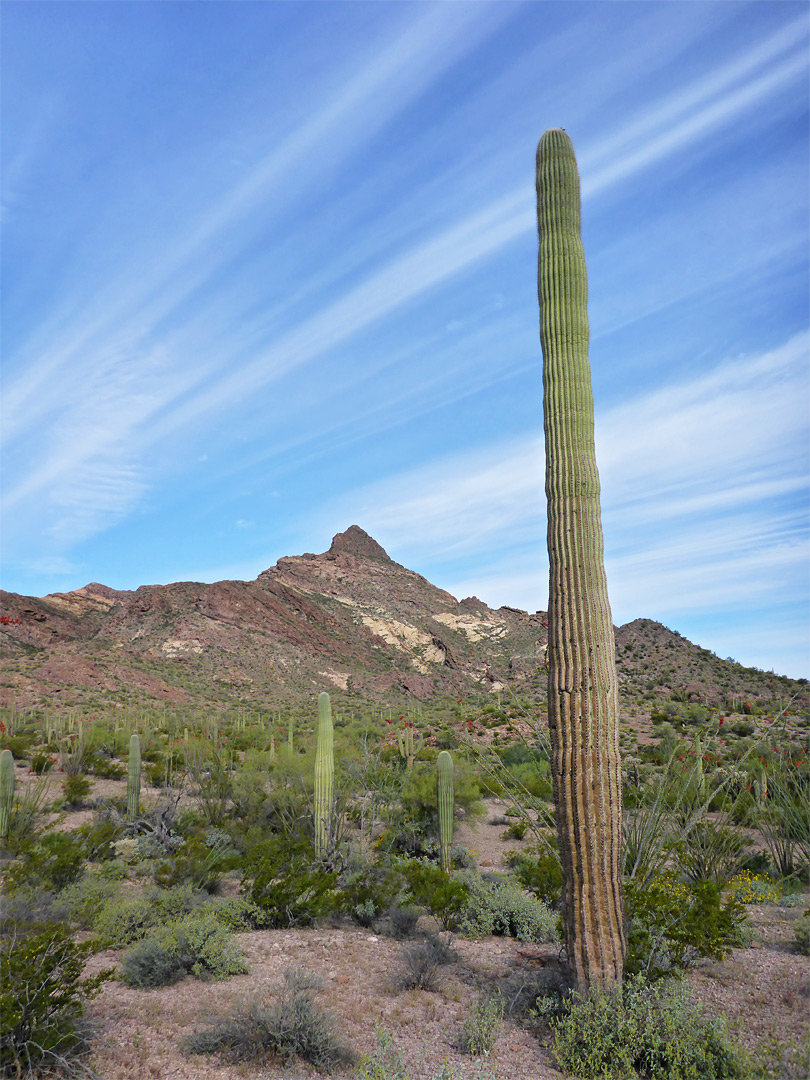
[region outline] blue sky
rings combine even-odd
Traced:
[[[591,348],[608,576],[615,622],[656,618],[722,656],[796,676],[808,673],[808,9],[804,3],[348,2],[33,3],[4,0],[2,50],[3,586],[33,596],[99,581],[121,589],[180,580],[250,579],[283,555],[326,550],[334,533],[359,523],[401,562],[454,593],[533,610],[546,604],[541,365],[536,291],[535,146],[545,128],[565,126],[579,156],[590,289]]]

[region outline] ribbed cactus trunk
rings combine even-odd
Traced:
[[[449,873],[451,866],[451,855],[453,832],[454,806],[454,785],[452,757],[448,751],[442,749],[437,758],[437,791],[440,849],[440,865],[442,870]]]
[[[12,751],[6,748],[0,755],[0,838],[5,838],[9,832],[13,807],[15,782],[15,766]]]
[[[555,128],[544,133],[537,148],[537,198],[539,241],[538,287],[543,368],[549,567],[548,701],[557,825],[564,878],[563,915],[569,964],[579,989],[622,981],[625,946],[622,911],[621,862],[622,829],[618,702],[614,636],[604,568],[599,481],[594,452],[594,414],[588,353],[587,278],[581,235],[579,178],[572,142],[564,131]]]
[[[327,692],[322,692],[318,699],[318,719],[314,778],[315,822],[315,852],[318,857],[323,857],[328,849],[333,797],[334,757],[334,740],[330,698]]]
[[[141,751],[138,733],[132,733],[129,744],[128,765],[127,808],[127,821],[133,821],[138,817],[141,776]]]

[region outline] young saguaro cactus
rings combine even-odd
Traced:
[[[437,758],[437,791],[440,849],[440,865],[442,870],[449,873],[451,866],[451,852],[453,833],[454,803],[454,790],[453,763],[451,755],[448,751],[442,749]]]
[[[423,742],[423,736],[421,732],[416,732],[412,721],[407,721],[404,728],[400,729],[397,733],[397,737],[400,754],[406,762],[407,767],[410,771],[413,767],[415,755],[419,752]]]
[[[15,782],[15,768],[13,756],[11,749],[5,749],[0,756],[0,837],[6,837],[9,831],[13,805]]]
[[[579,989],[621,982],[626,946],[622,914],[622,828],[619,717],[614,637],[604,566],[599,483],[594,446],[594,414],[588,351],[587,278],[581,234],[579,176],[572,143],[565,131],[554,129],[544,132],[537,149],[536,174],[539,243],[538,284],[543,370],[549,568],[548,701],[557,825],[563,874],[563,918],[569,964]]]
[[[322,692],[318,699],[318,719],[314,778],[315,818],[315,852],[318,857],[324,856],[328,848],[330,823],[333,799],[334,759],[334,739],[330,697],[328,693]]]
[[[128,766],[127,804],[127,821],[133,821],[138,817],[141,775],[141,751],[138,733],[132,733],[129,743]]]

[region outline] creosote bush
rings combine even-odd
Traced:
[[[707,1018],[690,1002],[685,987],[675,980],[651,985],[641,976],[627,978],[622,989],[608,991],[594,990],[585,997],[574,993],[568,1000],[560,1017],[549,1020],[554,1042],[553,1054],[562,1069],[583,1080],[644,1078],[665,1080],[742,1080],[748,1068],[728,1039],[723,1022]]]
[[[103,982],[113,974],[112,969],[88,978],[81,978],[86,959],[93,951],[93,945],[74,943],[69,925],[55,922],[12,923],[4,918],[0,935],[0,1076],[31,1079],[59,1071],[77,1076],[83,1073],[82,1059],[87,1049],[87,1040],[81,1026],[84,1004],[98,993]]]
[[[472,937],[480,937],[492,935],[512,937],[525,942],[551,942],[559,939],[557,914],[544,903],[531,897],[514,882],[505,877],[493,874],[485,876],[473,871],[464,871],[461,877],[468,890],[468,897],[458,919],[458,931]]]
[[[462,1051],[477,1057],[489,1055],[497,1042],[503,1024],[504,1006],[503,997],[499,994],[479,1001],[473,1006],[464,1023],[460,1040],[460,1047]]]
[[[149,937],[139,942],[125,954],[122,964],[122,981],[129,987],[150,988],[172,984],[190,973],[204,980],[219,980],[247,972],[248,968],[243,955],[231,937],[229,930],[209,910],[188,915],[178,922],[161,928]]]
[[[284,971],[284,982],[274,998],[257,997],[231,1017],[224,1017],[206,1030],[186,1039],[185,1048],[191,1054],[221,1053],[230,1062],[258,1061],[268,1053],[279,1057],[289,1066],[298,1058],[327,1073],[355,1059],[353,1051],[343,1043],[336,1031],[335,1020],[315,1001],[315,995],[321,984],[319,977],[303,968],[291,968]]]

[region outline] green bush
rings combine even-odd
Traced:
[[[27,891],[58,892],[79,877],[84,871],[87,854],[83,840],[75,834],[67,832],[51,832],[45,834],[35,843],[24,848],[19,858],[9,866],[4,876],[4,888],[10,894]]]
[[[112,969],[90,978],[81,978],[83,968],[93,948],[91,944],[77,944],[72,940],[70,927],[62,923],[38,922],[26,925],[4,923],[0,940],[0,1074],[7,1077],[39,1077],[60,1070],[81,1071],[81,1059],[88,1046],[80,1026],[84,1004],[98,993],[103,982],[112,975]]]
[[[62,798],[65,806],[69,809],[79,809],[83,807],[91,790],[91,786],[90,782],[84,774],[66,775]]]
[[[558,917],[547,905],[524,892],[514,881],[495,875],[484,876],[472,871],[464,871],[461,877],[468,890],[468,898],[457,920],[459,931],[472,937],[479,937],[492,935],[512,937],[522,941],[545,942],[558,940]]]
[[[161,928],[127,952],[122,962],[123,980],[130,987],[155,987],[170,984],[190,973],[201,979],[219,980],[248,971],[243,955],[233,941],[227,928],[210,912],[203,911],[189,915],[178,922]]]
[[[460,1040],[461,1050],[477,1057],[489,1055],[494,1047],[502,1028],[504,1009],[503,999],[499,994],[480,1001],[473,1006],[465,1021]]]
[[[253,850],[243,887],[249,892],[252,902],[263,910],[268,926],[278,928],[310,925],[342,907],[337,887],[337,873],[321,866],[316,859],[310,839],[275,836]]]
[[[130,988],[148,989],[166,986],[181,980],[187,975],[187,969],[183,957],[173,952],[154,938],[147,938],[140,941],[126,952],[122,960],[121,981]]]
[[[397,861],[397,865],[406,880],[408,888],[407,896],[410,901],[427,909],[433,916],[437,918],[444,929],[448,929],[456,923],[469,898],[469,889],[466,883],[452,876],[433,863],[415,859]]]
[[[626,971],[630,974],[642,974],[652,979],[689,966],[699,957],[709,957],[720,960],[729,954],[732,948],[744,944],[747,915],[743,904],[732,895],[724,901],[719,886],[711,882],[682,883],[668,873],[643,884],[631,880],[625,884],[625,900],[629,921]]]
[[[342,1041],[336,1032],[335,1020],[315,1002],[315,994],[322,983],[304,968],[285,970],[283,986],[272,1000],[258,998],[231,1017],[225,1017],[206,1030],[186,1039],[185,1048],[191,1054],[220,1053],[231,1062],[257,1061],[269,1054],[279,1057],[289,1066],[298,1058],[329,1074],[338,1066],[354,1060],[354,1054]]]
[[[794,946],[797,952],[805,956],[810,956],[810,918],[807,913],[796,922],[794,933]]]
[[[131,944],[149,935],[154,928],[166,922],[175,921],[203,905],[208,895],[195,889],[189,884],[166,890],[158,889],[147,890],[142,896],[135,898],[125,898],[114,894],[94,918],[92,927],[101,948],[120,948]]]
[[[560,900],[563,881],[562,869],[558,855],[546,850],[540,850],[537,855],[520,852],[511,852],[508,857],[508,862],[521,886],[550,907],[556,906]]]
[[[626,980],[623,989],[606,992],[594,990],[587,998],[574,993],[561,1016],[550,1021],[554,1042],[553,1054],[562,1069],[584,1080],[595,1078],[626,1080],[637,1077],[673,1080],[732,1080],[745,1076],[746,1066],[729,1041],[723,1023],[706,1017],[690,1002],[685,988],[677,982],[649,985],[641,976]]]

